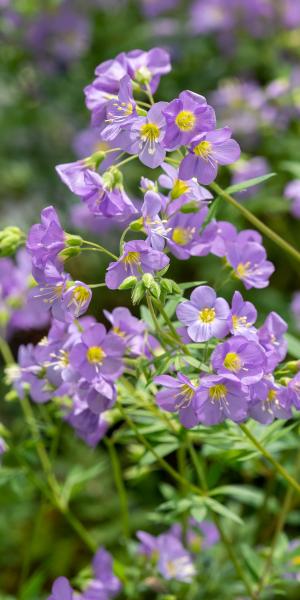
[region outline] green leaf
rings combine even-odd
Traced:
[[[194,287],[195,287],[206,284],[208,282],[204,281],[194,281],[190,282],[186,282],[178,284],[181,289],[184,290]]]
[[[283,169],[287,171],[296,177],[300,177],[300,162],[292,161],[283,161],[280,165],[282,169]]]
[[[256,506],[260,506],[263,500],[263,496],[262,492],[253,487],[249,486],[242,484],[244,485],[226,485],[220,486],[210,491],[210,496],[226,495],[231,496],[235,499],[248,504]]]
[[[243,524],[243,520],[236,514],[225,506],[223,505],[219,502],[211,498],[204,498],[203,500],[204,502],[212,512],[214,512],[241,525]]]
[[[295,358],[300,359],[300,340],[289,333],[285,334],[285,335],[288,345],[288,350],[289,354]]]
[[[228,187],[225,191],[228,193],[233,193],[242,191],[250,188],[263,182],[268,180],[276,175],[277,174],[273,172],[268,174],[258,177],[247,180],[238,184],[233,185]]]
[[[167,456],[175,451],[178,447],[178,442],[174,442],[172,443],[163,443],[159,444],[153,448],[155,451],[158,456],[163,457]],[[156,462],[157,460],[155,456],[150,451],[146,451],[141,460],[140,459],[140,464],[143,466],[152,464]]]

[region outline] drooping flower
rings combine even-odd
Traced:
[[[241,335],[245,337],[250,339],[254,337],[256,333],[256,328],[253,326],[257,318],[257,312],[255,307],[252,303],[248,301],[244,301],[242,296],[239,291],[235,291],[232,299],[231,310],[228,319],[229,328],[232,335]]]
[[[260,345],[254,341],[246,339],[243,336],[239,335],[233,337],[218,345],[213,352],[211,358],[212,365],[218,374],[226,376],[231,374],[247,386],[258,381],[263,377],[266,366],[266,357],[264,352]]]
[[[123,339],[129,352],[133,355],[139,355],[144,354],[147,341],[148,335],[145,323],[143,321],[132,315],[128,308],[122,307],[116,307],[110,314],[108,311],[104,310],[105,317],[109,320],[113,327],[112,331]]]
[[[125,221],[138,212],[124,190],[122,185],[114,185],[108,173],[108,177],[102,176],[95,172],[87,169],[84,176],[85,189],[81,188],[80,197],[87,206],[90,212],[95,216],[108,218],[117,221]]]
[[[206,99],[200,95],[190,91],[184,91],[179,94],[179,97],[172,101],[164,108],[163,113],[166,119],[167,125],[166,134],[164,140],[164,146],[170,150],[178,149],[181,145],[187,145],[195,136],[201,132],[206,132],[215,128],[216,122],[215,112],[212,107],[208,105]]]
[[[38,268],[42,268],[48,260],[55,260],[59,252],[65,248],[65,234],[60,224],[58,216],[53,206],[49,206],[41,211],[41,223],[33,225],[29,232],[26,247],[31,256],[33,265]]]
[[[246,289],[257,288],[266,288],[269,284],[269,278],[275,270],[274,264],[267,260],[266,252],[263,246],[255,242],[246,242],[244,245],[237,242],[228,245],[227,254],[226,256],[229,264],[230,264],[234,271],[235,276],[243,282]]]
[[[182,161],[179,168],[179,173],[180,179],[187,180],[196,177],[199,183],[207,185],[213,182],[217,175],[218,165],[226,165],[234,162],[240,157],[240,148],[237,142],[231,138],[231,131],[229,127],[224,128],[200,134],[194,138],[190,145],[188,155]]]
[[[163,142],[166,126],[166,122],[162,112],[166,104],[165,102],[158,102],[151,107],[146,117],[137,117],[132,124],[124,129],[120,143],[121,148],[130,154],[138,154],[142,163],[151,168],[155,168],[162,164],[166,154],[166,151]]]
[[[168,52],[161,48],[157,47],[145,52],[138,49],[122,54],[123,59],[129,76],[135,81],[143,86],[148,84],[151,90],[152,94],[155,93],[159,84],[161,76],[167,74],[171,71],[170,56]]]
[[[157,404],[163,409],[169,412],[178,412],[180,421],[185,427],[190,428],[196,425],[198,421],[196,410],[197,406],[197,388],[185,375],[178,373],[176,378],[166,375],[157,376],[154,380],[155,383],[163,386],[163,389],[157,392],[156,399]]]
[[[68,282],[66,287],[66,291],[62,295],[62,305],[65,309],[66,314],[68,314],[68,320],[71,319],[71,320],[76,319],[87,311],[89,305],[92,298],[92,292],[90,288],[84,283],[80,281],[76,281],[72,282]]]
[[[169,262],[169,258],[162,252],[151,248],[151,246],[142,240],[138,240],[125,243],[122,256],[115,262],[110,263],[105,278],[106,284],[109,289],[117,289],[125,278],[132,275],[141,278],[144,272],[153,274],[167,266]]]
[[[199,421],[206,425],[214,425],[222,422],[227,418],[237,422],[241,422],[247,417],[249,396],[248,388],[242,385],[241,382],[232,377],[219,375],[208,375],[201,378],[198,394],[198,406],[197,413]]]
[[[101,324],[96,323],[82,333],[81,342],[74,345],[70,353],[70,362],[74,369],[83,377],[88,381],[92,381],[100,376],[109,381],[114,381],[120,376],[123,370],[123,364],[122,359],[125,349],[125,344],[120,338],[113,333],[106,333],[105,327]]]
[[[141,209],[143,220],[144,230],[147,234],[147,238],[146,240],[155,250],[163,250],[167,236],[167,231],[164,223],[159,214],[162,208],[162,200],[161,195],[154,191],[147,191],[144,197],[144,201]]]
[[[196,342],[201,342],[209,340],[213,337],[222,338],[228,333],[228,327],[227,320],[229,313],[229,306],[225,299],[216,297],[216,292],[211,288],[207,286],[199,286],[193,290],[189,301],[182,302],[177,307],[176,313],[178,318],[187,328],[187,332],[191,339]]]

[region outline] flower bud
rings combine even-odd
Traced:
[[[77,256],[81,253],[81,248],[77,246],[72,246],[64,249],[60,252],[59,252],[58,256],[62,261],[67,260],[70,258]]]
[[[185,204],[180,208],[180,212],[185,213],[195,213],[199,212],[199,205],[197,202],[193,201],[192,201]]]
[[[159,284],[155,281],[153,281],[152,285],[150,287],[150,291],[153,296],[158,299],[159,299],[161,292]]]
[[[293,361],[289,361],[284,365],[285,369],[289,370],[292,373],[298,373],[298,372],[300,369],[300,360],[297,360]]]
[[[138,281],[135,287],[132,292],[132,296],[131,296],[133,304],[138,304],[142,299],[145,293],[145,289],[144,284],[142,281]]]
[[[19,227],[8,226],[0,232],[0,257],[9,256],[15,253],[17,249],[20,245],[24,243],[25,239],[25,235]]]
[[[65,235],[65,241],[66,239],[67,246],[82,246],[83,242],[83,239],[78,235],[74,235],[67,233]]]
[[[154,280],[153,275],[149,273],[145,273],[142,278],[142,280],[144,284],[147,289],[151,289],[152,284],[153,286]]]
[[[141,218],[136,220],[131,223],[130,224],[130,229],[134,231],[140,231],[143,227],[143,219]]]
[[[112,190],[116,187],[121,187],[123,184],[123,176],[121,171],[115,167],[111,167],[110,169],[106,171],[103,175],[103,184],[106,189],[111,191]]]
[[[137,282],[137,277],[133,276],[130,276],[123,280],[118,289],[123,290],[125,290],[133,288]]]

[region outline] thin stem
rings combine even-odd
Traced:
[[[113,472],[116,488],[118,493],[121,513],[122,518],[123,532],[124,535],[127,539],[130,535],[129,530],[129,516],[128,501],[126,489],[123,481],[121,468],[119,458],[114,445],[113,441],[106,438],[104,440],[108,449],[110,457]]]
[[[146,83],[146,88],[147,94],[149,98],[150,104],[152,105],[154,104],[154,100],[149,83]]]
[[[132,420],[126,413],[121,404],[119,404],[119,409],[123,417],[127,423],[134,432],[138,440],[144,445],[146,449],[150,451],[157,461],[166,472],[174,479],[181,484],[186,486],[192,491],[197,494],[202,496],[205,495],[205,492],[197,486],[191,484],[188,480],[184,478],[160,456],[144,436],[140,432],[135,424]]]
[[[273,457],[263,446],[259,441],[252,433],[245,424],[239,424],[240,428],[253,444],[268,461],[273,465],[277,472],[281,474],[282,476],[295,491],[300,495],[300,485],[286,470],[281,464],[276,461]]]
[[[106,283],[104,282],[96,284],[86,284],[89,288],[93,289],[102,287],[106,287]]]
[[[14,357],[8,344],[4,338],[0,337],[0,352],[2,355],[5,365],[9,366],[10,365],[15,363]]]
[[[165,351],[166,350],[167,352],[167,348],[164,342],[164,332],[161,330],[160,325],[156,316],[153,305],[151,296],[150,296],[149,292],[146,292],[146,297],[148,308],[149,310],[158,336]]]
[[[149,109],[151,106],[152,105],[147,102],[142,101],[140,100],[136,100],[136,104],[137,104],[141,106]]]
[[[138,158],[138,155],[136,154],[132,156],[130,156],[122,161],[113,165],[115,168],[119,168],[119,167],[124,165],[137,158]]]
[[[112,258],[116,260],[118,260],[118,257],[102,246],[96,243],[85,240],[84,239],[84,244],[87,245],[88,245],[97,250],[106,254]]]
[[[186,441],[188,449],[190,453],[192,461],[194,465],[198,478],[199,482],[201,486],[204,490],[208,490],[208,488],[205,471],[201,462],[197,454],[193,444],[190,439],[189,435],[187,435],[187,441]]]
[[[240,211],[246,219],[250,222],[259,230],[276,244],[289,254],[295,259],[300,262],[300,252],[268,227],[259,219],[255,216],[246,208],[225,191],[216,183],[212,183],[209,187],[230,204]]]

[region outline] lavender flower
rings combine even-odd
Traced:
[[[122,307],[116,307],[110,314],[108,311],[104,310],[105,317],[109,320],[113,327],[112,331],[122,339],[125,341],[126,347],[130,354],[137,356],[144,354],[148,335],[145,324],[131,314],[128,308]]]
[[[294,319],[296,327],[297,330],[300,331],[300,292],[296,292],[293,296],[291,305],[291,309]]]
[[[242,422],[247,416],[249,396],[248,388],[244,386],[234,378],[220,375],[209,375],[202,377],[198,391],[198,404],[197,415],[200,422],[206,425],[214,425],[224,421],[227,417],[235,422]]]
[[[80,196],[85,203],[92,214],[99,217],[112,218],[117,221],[127,221],[132,215],[136,214],[137,211],[121,185],[114,185],[110,177],[101,176],[97,173],[87,169],[84,174],[85,189],[81,188]]]
[[[122,55],[128,74],[133,80],[142,85],[146,85],[148,84],[153,95],[156,91],[160,81],[160,77],[170,72],[171,68],[169,53],[165,50],[157,47],[158,48],[153,48],[147,52],[140,50],[134,50]]]
[[[196,573],[190,553],[184,547],[176,535],[170,531],[160,535],[156,538],[143,531],[137,531],[137,537],[141,543],[138,551],[148,557],[152,557],[156,560],[159,573],[167,580],[173,579],[189,583],[191,582]]]
[[[233,296],[230,314],[228,320],[230,331],[232,335],[241,335],[245,337],[250,339],[254,337],[256,333],[256,329],[253,325],[257,318],[257,312],[255,306],[250,302],[244,301],[242,296],[239,291],[235,291]]]
[[[251,402],[249,406],[249,416],[263,424],[271,424],[275,418],[283,419],[287,419],[292,416],[290,407],[291,403],[286,388],[275,383],[273,376],[268,376],[263,379],[251,387]]]
[[[284,194],[286,198],[292,201],[292,207],[291,211],[294,217],[300,219],[300,179],[297,179],[292,181],[286,186],[284,190]]]
[[[196,177],[199,183],[207,185],[213,182],[217,175],[218,165],[226,165],[236,161],[240,155],[240,148],[237,142],[231,139],[231,129],[227,127],[198,135],[191,143],[188,155],[182,161],[179,168],[179,175],[181,179],[186,180]]]
[[[73,600],[73,595],[74,591],[71,586],[67,578],[63,577],[58,577],[53,584],[51,596],[48,597],[48,600]]]
[[[267,360],[267,365],[268,371],[272,372],[277,365],[285,358],[287,351],[287,342],[284,337],[287,330],[287,324],[276,312],[272,311],[268,316],[262,326],[258,330],[258,340],[266,352]]]
[[[227,260],[234,270],[234,273],[237,278],[243,281],[246,289],[254,288],[266,288],[269,284],[269,278],[275,270],[274,265],[266,259],[266,251],[260,244],[253,242],[248,242],[242,245],[237,242],[229,245],[227,252]]]
[[[206,132],[215,128],[216,123],[216,119],[214,111],[212,107],[208,105],[206,99],[198,94],[190,91],[184,91],[179,94],[179,98],[172,101],[164,108],[163,113],[166,119],[167,125],[166,134],[164,140],[164,146],[170,150],[178,148],[182,145],[187,145],[195,136],[201,132]]]
[[[162,111],[166,104],[165,102],[158,102],[151,107],[146,117],[137,117],[132,124],[125,128],[125,126],[120,144],[123,150],[131,154],[138,154],[142,163],[151,168],[155,168],[162,164],[166,154],[165,148],[163,145],[163,140],[166,128],[166,122]]]
[[[70,353],[70,362],[74,369],[83,377],[88,381],[92,381],[100,376],[109,381],[114,381],[120,376],[123,370],[122,358],[125,348],[125,344],[119,337],[112,333],[107,334],[105,327],[101,324],[94,324],[82,334],[81,343],[75,344]]]
[[[198,213],[186,214],[178,213],[170,218],[167,222],[166,226],[167,232],[167,245],[173,255],[182,260],[186,260],[191,256],[193,248],[197,243],[200,229],[208,213],[208,207],[203,207]]]
[[[190,428],[194,426],[198,423],[197,412],[197,389],[185,375],[178,373],[176,378],[166,375],[157,376],[154,380],[155,383],[163,386],[163,389],[156,394],[156,403],[163,409],[169,412],[178,412],[180,421],[185,427]]]
[[[266,359],[265,354],[259,344],[253,341],[246,339],[240,335],[232,338],[217,346],[213,352],[211,358],[212,365],[219,375],[225,375],[232,374],[244,384],[249,385],[262,379],[266,365]]]
[[[87,311],[89,305],[92,298],[92,291],[87,285],[80,281],[75,281],[73,282],[68,282],[66,287],[66,291],[62,295],[62,306],[65,310],[66,315],[68,315],[68,320],[73,321],[75,317],[76,319]]]
[[[65,234],[61,226],[56,212],[53,206],[50,206],[42,210],[41,215],[41,224],[37,224],[32,226],[29,232],[26,246],[28,251],[31,255],[33,264],[35,267],[42,268],[46,262],[55,260],[59,252],[65,248]]]
[[[161,195],[154,191],[147,191],[144,196],[144,200],[141,211],[143,218],[144,229],[147,234],[147,238],[146,240],[155,250],[163,250],[165,244],[165,240],[167,236],[167,231],[165,226],[159,215],[162,208],[162,200]]]
[[[199,286],[193,290],[189,301],[182,302],[178,305],[176,313],[178,318],[183,324],[187,326],[187,332],[191,339],[196,342],[201,342],[209,340],[213,337],[222,338],[228,333],[228,327],[227,320],[229,313],[229,307],[227,302],[222,298],[217,298],[216,293],[213,289],[207,286]]]
[[[240,159],[233,167],[232,185],[243,183],[245,181],[265,175],[269,171],[269,166],[266,160],[262,157],[258,156],[259,157],[254,157],[248,160]],[[245,189],[239,192],[238,192],[241,199],[246,199],[257,192],[260,188],[260,184],[253,186],[249,189]]]
[[[160,175],[159,180],[158,180],[161,186],[170,190],[169,199],[166,209],[169,216],[179,209],[185,204],[192,202],[200,209],[203,205],[207,204],[207,201],[213,198],[212,194],[205,188],[199,185],[196,179],[193,179],[184,181],[179,179],[178,169],[175,168],[167,163],[163,163],[161,166],[165,174]]]
[[[110,263],[106,275],[106,284],[109,289],[117,289],[125,278],[129,276],[134,276],[141,278],[144,272],[153,274],[167,266],[169,262],[169,258],[162,252],[153,249],[144,241],[138,240],[125,243],[123,253],[118,261]]]
[[[120,591],[122,586],[118,578],[113,573],[112,557],[102,546],[97,552],[93,560],[92,566],[93,568],[94,578],[89,586],[84,592],[82,600],[95,600],[97,597],[100,600],[109,600],[115,597]]]
[[[131,123],[137,117],[136,106],[132,93],[132,85],[130,77],[127,75],[121,80],[118,98],[110,101],[107,106],[107,125],[103,130],[101,134],[102,139],[109,141],[115,140],[120,132],[121,132],[123,127]],[[116,145],[118,145],[118,141],[116,141]]]

